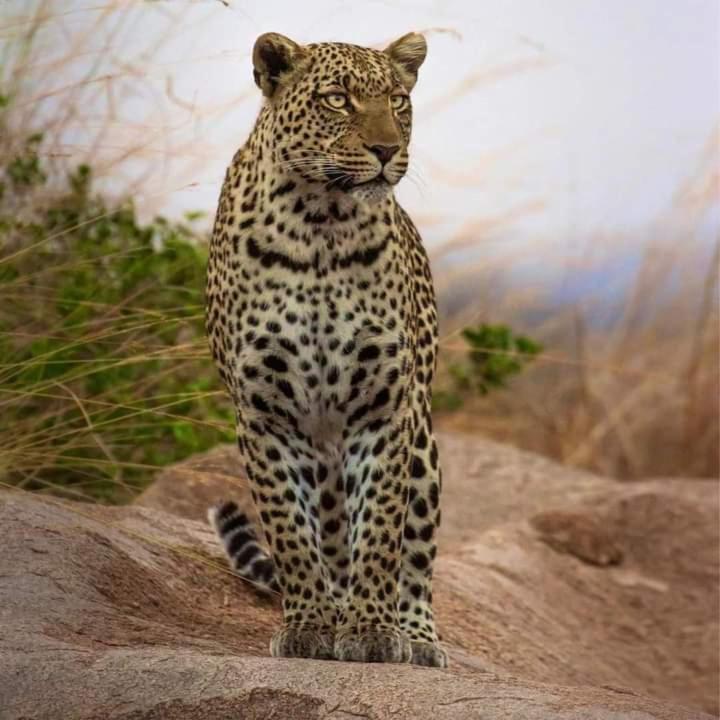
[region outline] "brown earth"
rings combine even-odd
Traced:
[[[139,502],[149,507],[101,508],[19,493],[0,493],[0,719],[165,718],[291,718],[525,718],[690,719],[718,712],[718,486],[712,481],[652,481],[624,484],[567,469],[531,455],[475,438],[441,436],[445,471],[444,526],[435,587],[439,627],[453,663],[449,670],[267,658],[268,639],[279,618],[275,602],[261,599],[226,569],[211,533],[204,525],[177,515],[202,516],[206,505],[228,495],[244,497],[234,449],[221,448],[165,473]]]

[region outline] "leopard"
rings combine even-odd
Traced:
[[[218,372],[234,407],[239,451],[259,520],[259,533],[233,500],[223,501],[210,510],[210,519],[238,576],[281,595],[282,623],[270,640],[271,656],[448,667],[447,653],[440,644],[432,608],[432,578],[440,519],[441,471],[431,418],[432,385],[438,346],[438,312],[428,256],[416,227],[395,197],[395,186],[407,174],[412,123],[411,94],[428,51],[424,35],[411,31],[382,50],[339,42],[300,44],[278,33],[266,33],[257,38],[252,52],[253,78],[262,93],[261,108],[249,137],[234,156],[225,175],[210,242],[206,289],[206,332]]]

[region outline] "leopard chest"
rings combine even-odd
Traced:
[[[396,252],[390,249],[372,265],[360,262],[341,265],[328,257],[307,272],[298,273],[286,268],[247,265],[245,282],[240,279],[228,294],[237,298],[233,312],[232,341],[223,343],[228,350],[238,411],[247,419],[260,418],[292,428],[320,443],[340,443],[343,431],[394,415],[402,404],[413,371],[415,346],[407,265],[400,262]]]

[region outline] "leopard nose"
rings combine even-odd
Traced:
[[[377,144],[372,146],[365,145],[365,147],[377,157],[383,165],[387,164],[400,147],[399,145],[387,145]]]

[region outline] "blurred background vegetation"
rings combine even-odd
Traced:
[[[5,24],[0,77],[0,427],[4,440],[0,453],[0,483],[97,502],[128,502],[151,482],[159,468],[232,439],[232,410],[219,383],[204,340],[202,308],[209,206],[176,220],[139,217],[133,202],[137,188],[131,183],[93,187],[94,174],[114,176],[114,168],[143,160],[142,146],[125,148],[113,165],[97,159],[105,127],[115,122],[111,113],[99,118],[95,141],[81,159],[57,150],[57,137],[82,116],[87,80],[64,87],[51,115],[38,111],[37,75],[29,71],[47,52],[35,35],[57,4],[41,1],[15,23]],[[678,193],[681,202],[658,221],[663,236],[640,246],[625,289],[608,304],[596,302],[603,286],[573,299],[540,297],[531,283],[509,282],[511,258],[484,257],[477,249],[484,225],[431,250],[441,311],[441,356],[434,403],[439,428],[486,435],[576,466],[624,479],[653,476],[718,476],[718,244],[690,258],[686,240],[717,197],[716,144],[708,147],[708,160]]]
[[[0,231],[5,253],[0,266],[0,400],[6,439],[0,458],[3,481],[31,490],[47,489],[77,497],[119,502],[129,500],[151,480],[154,469],[231,439],[232,415],[207,354],[203,333],[202,294],[206,256],[206,239],[187,223],[172,223],[160,217],[141,225],[130,202],[109,207],[92,189],[91,169],[85,164],[55,179],[55,191],[42,202],[38,195],[50,180],[36,152],[43,136],[34,133],[0,171]]]

